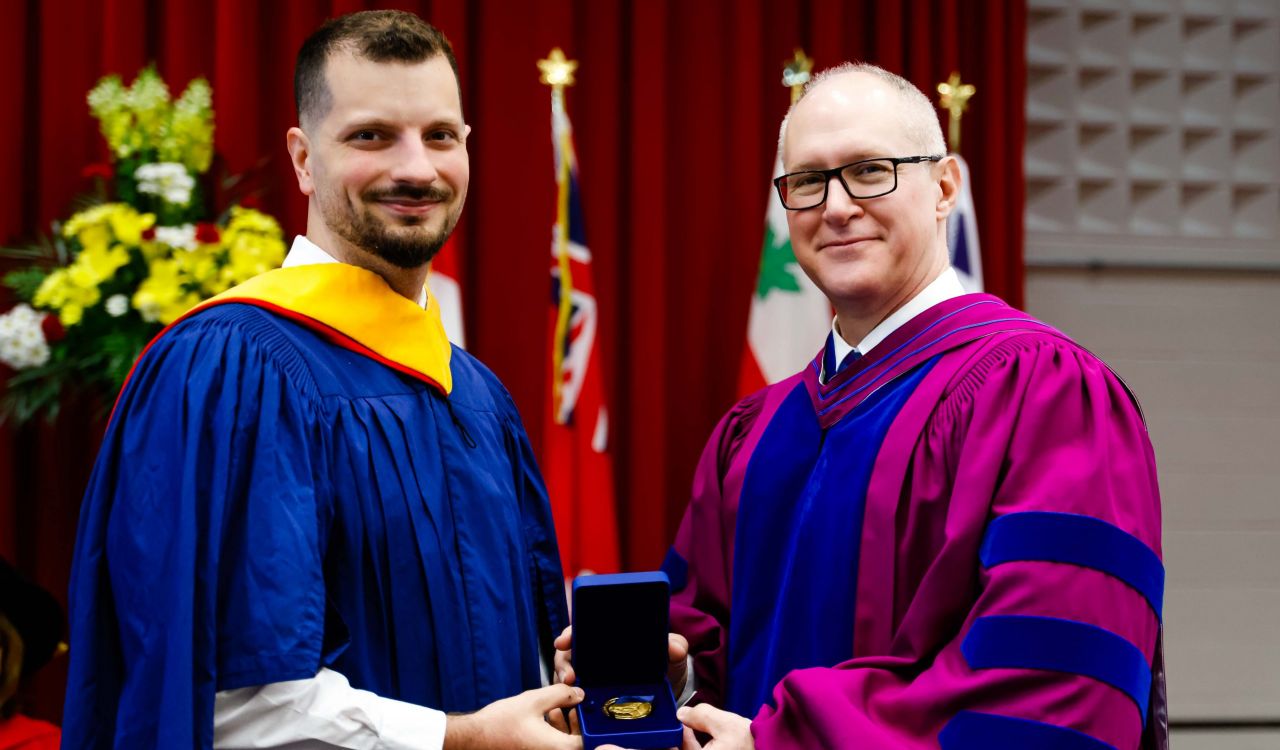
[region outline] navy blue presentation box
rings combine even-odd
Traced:
[[[577,707],[585,750],[591,750],[605,743],[625,748],[646,749],[679,747],[682,740],[682,726],[675,714],[675,700],[667,678],[670,583],[664,572],[647,572],[582,576],[574,580],[572,612],[572,659],[577,685],[585,691],[585,699]],[[617,719],[604,713],[604,702],[619,697],[651,701],[653,708],[648,716],[638,719]]]

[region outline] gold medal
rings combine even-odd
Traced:
[[[641,700],[634,696],[622,696],[612,698],[605,702],[602,711],[611,718],[623,720],[631,720],[644,718],[652,713],[652,702],[645,700]]]

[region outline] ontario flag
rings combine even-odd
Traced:
[[[560,96],[552,96],[552,131],[556,162],[557,206],[551,248],[549,330],[551,365],[543,468],[552,506],[564,572],[569,578],[584,572],[616,572],[619,568],[619,549],[611,461],[608,452],[609,424],[604,395],[598,332],[599,317],[592,271],[592,256],[586,243],[579,197],[576,160],[570,124]]]
[[[427,281],[432,295],[439,305],[440,312],[448,340],[459,347],[465,349],[459,254],[461,242],[456,229],[432,261]]]
[[[756,289],[752,302],[748,326],[748,342],[740,369],[739,395],[744,396],[799,372],[818,352],[831,328],[833,315],[829,302],[798,265],[791,246],[785,209],[771,185],[766,212],[764,238]],[[783,173],[780,152],[775,161],[773,174],[776,178]]]

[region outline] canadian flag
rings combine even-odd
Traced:
[[[739,376],[739,395],[744,396],[799,372],[818,352],[832,326],[832,309],[827,299],[802,270],[796,260],[791,245],[784,207],[771,185],[766,213],[764,237],[756,290],[753,297],[748,326],[748,345],[744,353]],[[775,160],[774,177],[780,176],[783,172],[780,152]]]

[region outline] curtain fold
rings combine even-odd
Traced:
[[[218,171],[247,175],[245,187],[291,233],[304,231],[306,212],[284,149],[284,132],[294,123],[291,64],[302,39],[328,16],[368,7],[404,7],[437,24],[453,40],[461,68],[466,118],[473,124],[471,189],[463,220],[462,256],[468,344],[510,388],[538,448],[546,382],[544,317],[555,190],[548,89],[538,82],[535,63],[557,45],[580,62],[576,85],[566,93],[579,151],[587,239],[594,254],[625,566],[632,570],[657,567],[683,511],[697,455],[716,420],[732,403],[762,238],[764,211],[778,125],[790,99],[780,83],[782,63],[802,46],[821,69],[846,59],[866,59],[905,75],[928,93],[954,69],[979,88],[965,119],[963,151],[972,168],[988,290],[1022,305],[1023,122],[1025,6],[981,0],[696,0],[429,0],[398,2],[363,0],[216,0],[21,0],[5,5],[0,31],[0,98],[13,113],[0,121],[0,244],[18,244],[47,231],[51,220],[68,216],[71,198],[89,188],[80,169],[107,156],[83,97],[100,76],[115,72],[130,81],[147,62],[155,62],[176,96],[193,76],[207,76],[216,92]],[[88,407],[77,406],[52,427],[0,428],[0,552],[64,599],[78,505],[102,428]],[[37,714],[57,720],[61,712],[61,669],[43,675],[34,699]],[[12,302],[0,291],[0,310]]]

